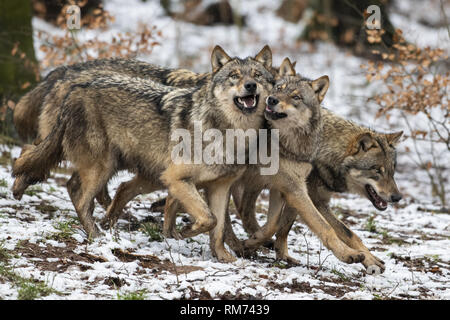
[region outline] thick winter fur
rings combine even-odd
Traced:
[[[43,109],[44,100],[57,82],[61,80],[66,80],[75,79],[82,72],[86,73],[91,72],[93,76],[98,71],[109,71],[131,76],[139,77],[156,81],[166,85],[180,87],[191,87],[204,84],[211,73],[205,73],[198,74],[185,69],[173,69],[167,68],[137,60],[120,58],[112,58],[110,59],[99,59],[75,64],[67,66],[60,66],[51,72],[33,89],[21,98],[14,109],[14,123],[18,133],[23,140],[35,139],[38,134],[38,119],[40,114]]]
[[[336,218],[328,205],[332,194],[346,192],[358,194],[369,199],[378,210],[384,210],[387,202],[397,202],[402,199],[395,182],[394,175],[396,160],[395,147],[403,132],[389,134],[379,133],[338,116],[326,109],[322,109],[323,130],[319,140],[316,156],[313,162],[313,168],[307,179],[308,192],[314,204],[342,241],[352,248],[365,253],[365,257],[363,261],[368,273],[383,272],[385,268],[383,262],[371,254],[357,235],[352,232],[346,225]],[[241,178],[232,188],[233,197],[243,222],[244,229],[251,234],[261,234],[260,228],[255,218],[255,202],[263,187],[247,183]],[[277,253],[277,258],[295,262],[287,253],[287,235],[293,222],[297,216],[296,210],[289,206],[284,209],[282,216],[275,227],[267,234],[259,239],[259,243],[269,240],[276,230],[277,234],[275,245]],[[279,194],[276,190],[271,190],[271,206],[281,201]],[[382,199],[385,203],[379,204]],[[375,198],[372,191],[376,192]]]
[[[114,58],[112,59],[101,59],[59,67],[48,74],[44,80],[35,88],[21,98],[14,110],[13,120],[20,137],[25,141],[30,140],[36,145],[48,135],[55,124],[60,106],[71,85],[71,81],[83,78],[85,82],[96,77],[97,72],[116,72],[121,74],[149,79],[167,85],[179,87],[192,87],[203,84],[211,77],[211,73],[198,74],[185,69],[172,69],[132,59]],[[111,202],[106,185],[96,197],[97,201],[106,209]],[[20,198],[29,183],[19,178],[15,190],[15,197]],[[67,186],[74,188],[79,181],[76,171]],[[25,149],[30,148],[25,145]]]
[[[239,128],[245,130],[249,128],[260,129],[263,121],[264,100],[272,86],[273,76],[269,71],[271,67],[271,52],[267,46],[254,58],[231,58],[219,47],[215,47],[211,59],[213,74],[203,85],[188,89],[177,89],[154,82],[110,72],[99,73],[92,79],[67,80],[71,88],[64,98],[59,111],[57,120],[49,133],[42,142],[35,146],[28,147],[16,161],[12,170],[17,181],[32,183],[43,181],[51,168],[64,158],[73,163],[80,183],[78,188],[69,190],[81,223],[90,236],[98,235],[98,230],[92,218],[93,198],[119,169],[127,169],[137,173],[134,185],[140,193],[165,188],[178,200],[195,219],[195,223],[183,231],[183,236],[192,236],[212,229],[217,224],[223,224],[230,186],[245,169],[246,165],[234,165],[176,164],[171,160],[171,150],[176,143],[170,140],[171,134],[176,129],[186,129],[192,134],[194,121],[200,121],[203,129],[214,128],[223,132],[227,129]],[[218,234],[214,228],[211,245],[214,253],[220,260],[230,260],[231,255],[223,247],[222,225]],[[254,108],[244,108],[236,103],[237,98],[251,95],[259,98]],[[196,186],[204,187],[207,191],[209,207],[198,192]],[[118,205],[114,200],[106,214],[111,215],[111,209]],[[43,110],[41,122],[45,120],[47,113]]]
[[[44,100],[58,81],[75,79],[82,73],[89,74],[90,71],[94,77],[97,71],[109,71],[131,76],[152,80],[168,86],[185,88],[203,85],[210,79],[212,73],[196,73],[186,69],[173,69],[133,59],[115,58],[108,59],[98,59],[66,66],[60,66],[52,71],[33,89],[21,98],[15,107],[13,116],[14,124],[20,137],[25,141],[35,139],[38,135],[38,119],[41,112],[43,110]],[[271,73],[275,76],[279,70],[270,68]]]
[[[24,141],[33,140],[36,145],[46,137],[54,126],[57,119],[58,109],[71,85],[71,81],[82,78],[86,81],[95,78],[98,72],[115,72],[125,75],[147,79],[166,85],[175,87],[186,88],[204,85],[208,81],[210,81],[212,73],[195,73],[189,70],[167,68],[137,60],[117,58],[100,59],[59,67],[49,73],[43,81],[20,100],[14,110],[14,124],[19,134]],[[107,186],[96,196],[97,201],[106,209],[111,202]],[[18,179],[14,197],[20,198],[28,184],[22,179]],[[78,176],[75,172],[68,185],[72,188],[79,182]],[[279,70],[269,67],[270,72],[275,76]],[[58,89],[52,90],[57,85]]]
[[[259,246],[264,239],[266,234],[273,234],[277,229],[277,225],[285,200],[288,205],[295,208],[296,212],[308,226],[334,254],[339,259],[347,263],[354,263],[366,261],[365,252],[350,247],[340,239],[334,229],[315,207],[308,193],[306,182],[312,168],[311,161],[315,160],[315,150],[322,128],[320,104],[328,88],[328,77],[325,76],[313,81],[295,75],[295,71],[289,61],[285,60],[280,68],[281,78],[275,85],[271,94],[268,98],[265,114],[269,128],[275,128],[280,130],[280,167],[277,174],[270,176],[260,175],[258,166],[248,168],[241,178],[242,183],[246,183],[252,187],[259,186],[260,190],[265,187],[280,193],[278,201],[274,198],[269,209],[269,222],[249,239],[244,243],[248,247]],[[232,247],[236,244],[233,241],[228,244]],[[301,131],[296,127],[302,127]]]

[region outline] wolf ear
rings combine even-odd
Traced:
[[[349,146],[349,148],[348,152],[352,155],[356,154],[361,151],[361,150],[365,152],[376,145],[376,144],[375,140],[371,133],[367,132],[363,133],[356,137],[356,138]]]
[[[211,63],[213,72],[218,70],[219,69],[224,65],[231,60],[231,59],[221,47],[217,45],[213,50],[211,56]]]
[[[267,45],[255,56],[255,60],[261,63],[269,70],[272,68],[272,52],[269,46]]]
[[[401,131],[399,132],[387,134],[385,135],[387,140],[390,145],[394,146],[398,144],[399,140],[403,134],[403,131]]]
[[[366,133],[361,135],[358,138],[358,146],[360,150],[367,151],[374,146],[375,146],[375,140],[371,133]]]
[[[289,59],[289,58],[286,57],[280,66],[279,71],[279,75],[280,77],[287,76],[295,76],[296,74],[295,68],[294,67],[291,63]]]
[[[322,102],[329,87],[329,79],[326,75],[312,81],[311,85],[314,91],[318,98],[320,104],[321,101]]]

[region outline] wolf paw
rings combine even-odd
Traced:
[[[102,229],[104,230],[108,230],[112,228],[114,226],[115,222],[114,222],[110,219],[108,217],[104,217],[99,223]]]
[[[299,266],[301,263],[297,260],[288,255],[282,255],[284,256],[277,257],[278,262],[279,261],[283,261],[285,262],[290,266]]]
[[[194,237],[195,236],[202,233],[209,231],[213,229],[217,223],[217,221],[214,216],[202,222],[198,221],[194,223],[186,226],[182,229],[180,233],[182,238]]]
[[[365,260],[365,256],[364,253],[360,252],[355,252],[357,253],[352,253],[347,255],[342,259],[341,260],[349,264],[358,263],[362,262]]]
[[[231,253],[230,253],[226,250],[217,250],[214,254],[217,258],[219,262],[227,263],[231,263],[237,260],[236,259]]]
[[[366,269],[366,273],[370,275],[378,275],[382,273],[382,270],[379,266],[375,265],[371,265]]]
[[[173,228],[169,230],[164,230],[163,233],[164,237],[168,238],[172,238],[178,240],[182,240],[183,238],[181,234],[174,228]]]
[[[383,273],[385,270],[385,263],[380,259],[369,253],[365,253],[366,257],[362,263],[366,268],[366,273],[370,275],[377,275]]]
[[[241,242],[240,250],[239,251],[235,250],[234,251],[237,255],[237,256],[242,258],[251,259],[257,257],[257,248],[252,248],[246,247],[245,242],[245,240]]]

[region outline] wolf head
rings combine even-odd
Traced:
[[[220,46],[216,46],[212,52],[211,61],[213,74],[212,75],[212,92],[216,101],[230,122],[237,126],[252,127],[256,126],[259,127],[262,120],[262,115],[264,108],[264,102],[273,85],[273,76],[270,71],[272,68],[272,53],[270,48],[266,45],[255,57],[248,57],[244,59],[238,58],[230,58]]]
[[[270,95],[266,100],[265,117],[269,121],[271,128],[276,128],[282,130],[288,130],[291,128],[302,128],[304,133],[308,133],[314,124],[314,121],[318,121],[320,117],[320,104],[325,95],[329,85],[329,81],[327,76],[323,76],[313,81],[303,78],[296,74],[294,67],[288,58],[285,58],[280,67],[278,79],[273,88]]]
[[[360,134],[348,145],[347,156],[344,161],[344,165],[350,168],[346,180],[348,191],[354,193],[367,197],[378,210],[386,210],[388,202],[397,202],[401,200],[402,196],[399,191],[394,179],[394,175],[396,164],[396,155],[395,146],[404,132],[386,134],[369,131]]]

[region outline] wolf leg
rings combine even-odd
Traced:
[[[303,185],[298,185],[298,189],[294,192],[285,190],[284,192],[287,203],[296,209],[301,218],[314,234],[316,234],[325,246],[340,260],[347,263],[355,263],[362,262],[365,258],[364,253],[349,247],[338,237],[334,230],[315,207],[312,202],[307,193],[306,185],[304,182]]]
[[[149,193],[158,189],[158,186],[147,179],[146,179],[138,174],[131,180],[126,182],[121,183],[111,203],[108,208],[105,217],[101,220],[101,225],[103,229],[108,229],[115,225],[120,216],[121,215],[126,204],[139,194]]]
[[[253,251],[249,253],[245,248],[242,241],[238,239],[236,235],[233,230],[229,212],[228,209],[226,213],[225,219],[224,238],[225,242],[234,253],[239,257],[250,257],[253,255]]]
[[[74,180],[69,180],[68,187],[69,193],[72,199],[80,221],[89,238],[96,237],[102,234],[96,225],[92,215],[94,208],[94,199],[97,194],[106,184],[112,175],[113,171],[112,163],[106,161],[102,163],[100,161],[92,165],[81,167],[78,166],[78,178],[76,174]],[[80,183],[77,189],[76,183],[79,176]]]
[[[217,257],[220,262],[232,262],[237,259],[225,248],[225,233],[227,214],[230,196],[230,188],[233,181],[229,179],[224,179],[220,181],[216,181],[206,189],[206,196],[211,210],[217,219],[217,223],[213,230],[210,231],[210,245],[213,255]]]
[[[321,214],[314,205],[308,193],[306,180],[312,168],[311,164],[305,163],[300,165],[289,160],[280,161],[280,171],[272,183],[283,194],[287,204],[296,209],[301,218],[314,234],[316,234],[325,246],[340,260],[347,263],[355,263],[362,262],[365,258],[364,253],[349,247],[339,238],[333,228]]]
[[[348,246],[359,251],[364,252],[365,259],[362,262],[369,274],[376,273],[382,273],[385,269],[384,262],[370,253],[370,252],[364,245],[358,236],[349,229],[338,219],[337,219],[329,209],[322,206],[317,206],[320,212],[323,216],[333,228],[339,238]],[[297,216],[297,211],[287,205],[282,214],[279,225],[279,229],[276,234],[275,248],[277,259],[284,260],[290,262],[295,262],[295,260],[288,255],[287,240],[288,234]]]
[[[109,195],[107,183],[96,196],[97,197],[95,197],[98,203],[106,210],[111,203],[112,201],[111,197]]]
[[[191,216],[195,219],[194,223],[183,228],[180,233],[183,238],[192,237],[204,232],[210,231],[216,225],[217,221],[216,217],[211,212],[207,204],[198,191],[195,184],[192,181],[193,175],[196,175],[198,180],[201,180],[198,176],[202,173],[195,172],[196,169],[191,166],[180,165],[172,164],[165,170],[161,176],[161,180],[166,184],[170,195],[178,200],[179,202]],[[203,172],[206,176],[209,172]]]
[[[240,214],[244,229],[248,234],[253,234],[259,230],[260,226],[256,219],[256,211],[255,204],[259,195],[261,192],[261,188],[253,189],[247,186],[244,190],[244,195],[240,202],[240,206],[238,209],[239,214]]]
[[[237,211],[237,215],[242,219],[241,215],[240,217],[242,206],[242,201],[244,198],[245,186],[241,181],[237,181],[231,188],[231,195],[233,199],[234,204]]]
[[[168,238],[183,239],[179,233],[176,229],[176,215],[180,207],[179,201],[169,195],[168,196],[165,201],[164,214],[163,235]]]
[[[78,196],[75,194],[79,188],[79,184],[81,183],[79,175],[77,171],[75,171],[69,180],[66,185],[68,190],[69,195],[72,200],[72,202],[74,202],[73,198]],[[111,201],[111,199],[109,195],[107,185],[105,185],[101,190],[95,197],[98,203],[106,210],[109,205],[110,205]]]
[[[81,179],[79,174],[78,171],[74,171],[70,179],[67,181],[66,186],[71,200],[74,205],[80,201],[81,193]]]
[[[340,239],[350,247],[357,250],[364,252],[365,258],[362,262],[366,269],[369,274],[380,273],[385,272],[385,266],[384,262],[380,259],[374,256],[369,250],[363,243],[359,237],[354,233],[342,222],[334,215],[328,205],[319,207],[318,207],[318,208],[323,216],[333,228],[336,233]]]
[[[280,219],[278,232],[277,230],[276,234],[276,238],[274,246],[275,247],[276,255],[277,260],[281,260],[286,261],[291,264],[299,264],[299,262],[290,256],[288,252],[287,240],[288,234],[291,228],[297,217],[297,211],[290,207],[286,206],[283,210]]]
[[[255,249],[267,241],[270,240],[277,230],[279,225],[279,220],[285,203],[279,191],[271,188],[270,194],[268,215],[266,224],[262,227],[257,230],[249,239],[244,242],[245,247],[249,249]]]

